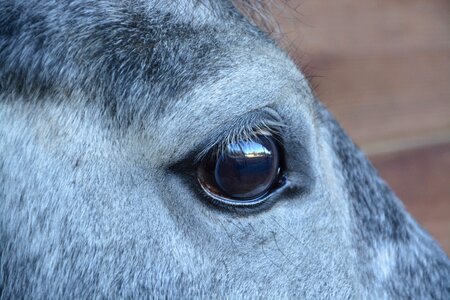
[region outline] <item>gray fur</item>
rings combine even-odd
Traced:
[[[277,298],[403,298],[450,299],[450,263],[444,252],[408,214],[367,160],[314,97],[304,77],[286,55],[227,1],[138,1],[90,0],[60,1],[2,0],[0,5],[0,298]],[[239,124],[265,126],[280,131],[286,151],[288,188],[272,197],[265,207],[239,211],[214,207],[200,189],[187,163],[221,137],[232,138]]]

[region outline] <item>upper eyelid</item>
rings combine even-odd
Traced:
[[[274,136],[280,136],[281,138],[278,142],[282,142],[282,130],[286,125],[282,122],[280,117],[276,111],[270,108],[266,107],[265,108],[249,112],[234,119],[221,126],[220,130],[213,132],[201,145],[194,158],[194,164],[199,162],[214,150],[219,152],[225,148],[228,144],[244,139],[251,139],[257,136],[258,133],[265,132],[272,134]]]

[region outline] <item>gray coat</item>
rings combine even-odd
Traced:
[[[450,262],[442,249],[410,216],[364,155],[346,135],[330,114],[315,98],[306,79],[282,50],[226,0],[123,0],[1,0],[0,5],[0,294],[2,299],[21,298],[45,299],[114,298],[263,298],[450,299]],[[260,204],[250,207],[217,206],[198,184],[195,171],[203,153],[255,127],[276,131],[283,143],[286,184]]]

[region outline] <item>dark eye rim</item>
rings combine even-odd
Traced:
[[[218,188],[210,185],[206,182],[203,182],[198,174],[198,169],[204,160],[197,162],[195,176],[200,188],[213,204],[220,206],[225,206],[237,208],[254,207],[262,204],[266,202],[271,198],[283,192],[288,187],[288,182],[286,172],[285,149],[284,149],[282,140],[280,136],[276,134],[270,134],[268,135],[264,134],[264,135],[273,139],[279,153],[279,163],[276,178],[266,192],[254,198],[240,199],[235,199],[213,193],[211,190]],[[208,156],[210,157],[216,155],[216,150],[213,150]]]
[[[192,194],[196,196],[196,200],[199,200],[202,205],[212,210],[220,213],[231,214],[237,217],[246,217],[250,215],[256,215],[267,211],[280,201],[284,201],[293,195],[298,195],[304,190],[300,190],[295,184],[295,182],[291,182],[289,174],[286,173],[285,181],[283,186],[281,186],[266,196],[263,200],[252,205],[237,205],[234,202],[232,205],[216,200],[207,194],[203,188],[200,185],[197,179],[196,172],[192,169],[198,165],[186,163],[186,166],[183,165],[179,167],[171,169],[171,173],[174,174],[181,175],[180,178]]]

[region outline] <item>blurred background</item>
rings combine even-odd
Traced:
[[[277,38],[293,59],[309,76],[317,95],[328,107],[349,134],[367,154],[381,174],[401,199],[411,214],[439,241],[450,255],[450,0],[287,0],[284,9],[290,11],[277,14],[283,35]]]

